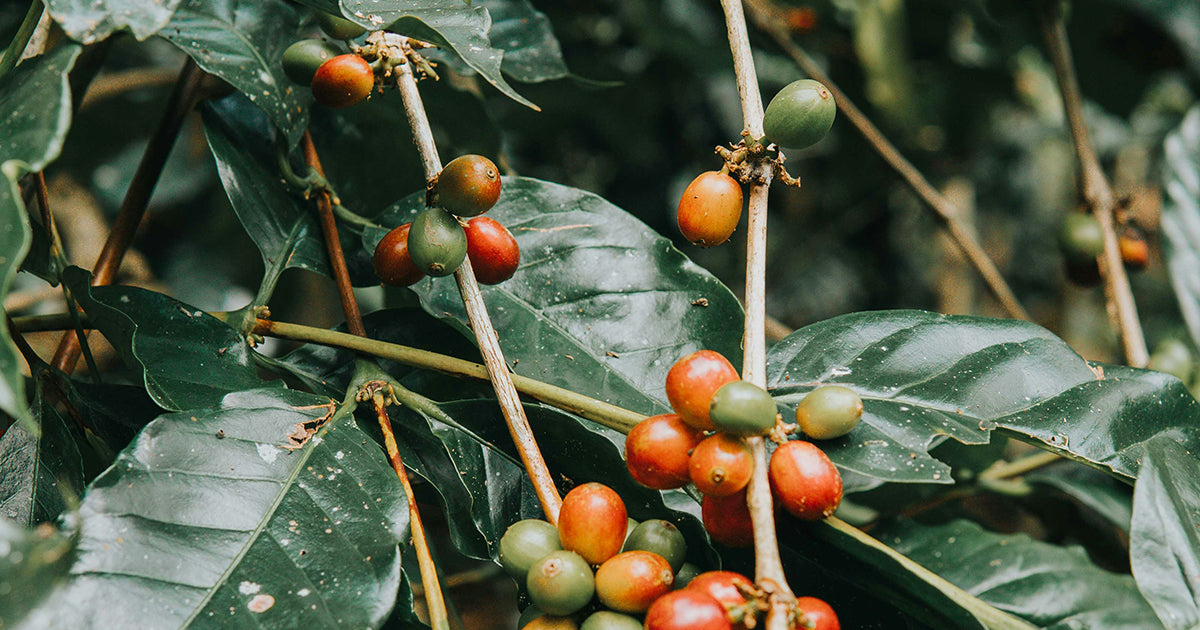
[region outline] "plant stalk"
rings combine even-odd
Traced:
[[[470,321],[510,432],[548,521],[556,525],[561,499],[530,427],[509,371],[468,258],[454,274]],[[427,181],[433,182],[441,170],[442,166],[412,69],[412,61],[393,67],[396,80],[424,169]]]
[[[1091,141],[1082,109],[1082,97],[1073,63],[1062,9],[1057,2],[1038,1],[1036,9],[1049,56],[1055,69],[1065,115],[1073,138],[1080,169],[1081,194],[1103,231],[1104,250],[1099,259],[1099,268],[1103,279],[1109,316],[1117,330],[1126,362],[1132,367],[1146,367],[1149,357],[1134,298],[1124,266],[1114,225],[1115,195],[1098,159]]]
[[[23,54],[41,19],[44,8],[43,0],[32,0],[28,10],[16,33],[5,51],[3,56],[0,60],[0,77],[4,76],[16,66],[22,58]]]

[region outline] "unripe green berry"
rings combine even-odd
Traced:
[[[281,62],[282,68],[289,79],[298,84],[307,86],[311,84],[313,78],[318,68],[325,62],[340,54],[337,48],[319,39],[307,39],[298,41],[292,44],[284,51]]]
[[[524,580],[530,569],[536,562],[550,553],[561,549],[557,528],[546,521],[535,519],[525,519],[515,523],[508,528],[499,543],[499,560],[506,571],[517,580]]]
[[[467,249],[467,241],[464,229],[456,218],[441,208],[429,208],[418,215],[414,220],[408,236],[408,251],[413,262],[422,272],[434,277],[448,276],[456,271],[466,257]]]
[[[808,394],[800,403],[796,411],[796,420],[804,434],[813,439],[831,439],[845,435],[857,426],[863,413],[863,404],[861,398],[851,389],[838,385],[827,385],[819,387]]]
[[[774,428],[778,413],[774,400],[764,389],[746,381],[734,381],[721,387],[713,397],[710,408],[710,418],[717,429],[738,436],[755,436],[764,435]]]
[[[1064,218],[1059,234],[1059,242],[1062,250],[1069,262],[1077,262],[1094,263],[1096,257],[1102,253],[1104,248],[1104,241],[1102,228],[1096,218],[1088,213],[1070,212]]]
[[[326,33],[331,38],[339,40],[347,40],[355,38],[365,33],[366,29],[358,24],[342,17],[322,12],[318,14],[318,22],[322,31]]]
[[[594,575],[588,563],[579,555],[570,551],[561,550],[552,552],[534,564],[529,571],[526,584],[529,596],[533,603],[548,614],[555,615],[569,615],[579,610],[589,603],[595,592]]]
[[[782,89],[771,101],[764,114],[764,130],[768,140],[782,147],[792,149],[803,149],[821,140],[831,128],[836,112],[836,107],[833,96],[823,84],[810,79],[804,79],[792,83]]]
[[[667,520],[651,519],[637,525],[626,539],[623,551],[629,551],[638,550],[652,552],[664,558],[669,564],[673,572],[678,572],[683,565],[687,555],[687,545],[683,535],[675,525]]]

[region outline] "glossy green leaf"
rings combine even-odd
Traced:
[[[26,61],[0,79],[0,172],[3,176],[0,186],[0,299],[6,296],[30,245],[30,226],[18,185],[18,179],[28,172],[39,171],[58,156],[71,122],[71,96],[67,76],[80,52],[80,47],[72,44],[63,46],[52,53]],[[31,431],[36,433],[26,402],[25,386],[19,355],[6,325],[0,328],[0,411],[20,420]]]
[[[1166,628],[1176,630],[1195,628],[1200,624],[1200,599],[1197,595],[1197,585],[1200,580],[1200,479],[1197,475],[1200,459],[1194,446],[1182,447],[1177,437],[1164,435],[1146,443],[1143,469],[1135,487],[1130,542],[1130,555],[1133,574],[1138,586]]]
[[[519,81],[531,83],[568,77],[569,72],[563,59],[561,48],[548,18],[527,0],[478,0],[472,5],[487,8],[491,18],[491,27],[488,35],[492,45],[504,52],[500,69],[507,75]],[[433,56],[452,65],[460,72],[471,73],[470,68],[454,55],[434,51]]]
[[[1161,222],[1165,258],[1173,287],[1193,342],[1200,343],[1200,107],[1192,109],[1176,130],[1169,134],[1164,142],[1163,171],[1163,204]]]
[[[1024,480],[1035,487],[1039,487],[1068,496],[1125,532],[1129,531],[1132,515],[1132,489],[1126,483],[1088,467],[1066,464],[1055,466],[1024,476]]]
[[[43,599],[66,577],[71,561],[72,541],[62,535],[52,525],[44,524],[31,530],[21,526],[10,520],[0,517],[0,628],[14,628],[26,613]]]
[[[599,197],[580,190],[533,179],[505,178],[500,201],[487,215],[509,228],[521,246],[521,265],[513,278],[499,285],[481,288],[505,355],[515,372],[643,413],[665,411],[665,374],[672,364],[687,353],[703,348],[717,350],[739,365],[742,312],[736,297],[718,280],[686,258],[665,239],[632,216]],[[465,328],[467,319],[453,279],[426,279],[413,286],[426,310],[437,317],[449,316]],[[401,200],[377,219],[387,227],[409,222],[423,207],[423,193]],[[371,228],[363,232],[366,249],[372,250],[385,231]]]
[[[26,628],[117,628],[351,628],[378,627],[392,607],[401,578],[398,546],[407,534],[408,520],[403,493],[380,448],[327,398],[286,390],[271,389],[234,393],[225,398],[220,408],[165,415],[151,423],[108,471],[91,484],[82,506],[79,551],[68,582],[27,618]]]
[[[63,273],[64,281],[91,322],[121,354],[128,364],[140,368],[147,391],[157,404],[166,409],[179,410],[214,406],[228,393],[261,386],[249,347],[238,331],[208,314],[161,294],[134,287],[119,286],[89,287],[90,274],[73,266]]]
[[[292,5],[282,0],[185,0],[178,8],[162,35],[194,59],[201,68],[227,81],[268,114],[274,125],[286,134],[292,145],[296,144],[308,124],[308,103],[312,100],[307,89],[290,81],[283,72],[281,62],[283,51],[298,38],[300,14]]]
[[[168,23],[180,0],[44,0],[51,16],[69,37],[82,43],[89,44],[102,40],[119,31],[130,31],[137,40],[144,40],[158,32]]]
[[[789,415],[807,392],[824,383],[839,383],[855,389],[864,399],[863,422],[847,436],[820,444],[838,466],[881,481],[951,483],[950,467],[928,455],[928,449],[949,437],[965,444],[985,444],[994,429],[1129,479],[1136,477],[1142,442],[1159,433],[1178,430],[1200,419],[1200,407],[1178,380],[1155,372],[1112,366],[1091,366],[1047,330],[1028,322],[942,315],[916,311],[885,311],[845,315],[803,328],[772,348],[768,357],[768,384]]]
[[[1111,573],[1093,565],[1082,548],[1063,548],[1033,540],[1024,534],[1002,535],[989,532],[968,521],[955,521],[941,526],[926,526],[907,521],[890,526],[877,533],[880,540],[985,602],[1028,621],[1039,627],[1060,630],[1079,628],[1154,628],[1156,624],[1153,612],[1128,576]]]
[[[48,399],[46,388],[50,386],[44,378],[38,380],[33,408],[39,435],[35,437],[21,425],[11,426],[0,439],[0,517],[9,518],[22,525],[29,526],[53,521],[68,508],[67,500],[77,500],[82,495],[84,483],[83,468],[79,450],[64,418],[55,407],[53,400]]]

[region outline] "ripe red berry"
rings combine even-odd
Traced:
[[[317,70],[312,80],[311,87],[313,95],[318,103],[333,108],[345,108],[359,103],[369,96],[374,86],[374,72],[365,60],[355,54],[344,54],[332,58],[322,64]]]
[[[723,606],[709,595],[701,591],[688,588],[664,595],[654,602],[646,613],[644,630],[732,630],[732,625]]]
[[[701,174],[691,182],[682,195],[677,212],[677,220],[681,233],[693,244],[705,247],[718,245],[728,240],[735,230],[741,215],[743,196],[740,184],[727,174],[710,171]]]
[[[564,549],[574,551],[583,557],[589,564],[598,565],[620,552],[624,542],[628,525],[628,518],[625,506],[620,496],[610,488],[600,483],[591,482],[575,487],[565,496],[559,514],[558,526],[560,541]]]
[[[1149,261],[1150,251],[1146,240],[1138,233],[1131,231],[1120,235],[1118,243],[1122,259],[1126,267],[1134,271],[1138,271],[1146,267]]]
[[[654,601],[672,590],[674,574],[667,560],[652,552],[636,550],[623,552],[605,561],[595,573],[596,594],[602,604],[613,610],[629,613],[644,613]]]
[[[486,157],[478,155],[465,155],[454,159],[443,168],[436,181],[437,201],[439,206],[456,215],[466,217],[476,216],[489,210],[498,200],[501,190],[501,179],[496,165]]]
[[[689,464],[689,472],[691,480],[702,494],[719,497],[727,496],[745,488],[749,481],[754,468],[753,456],[747,444],[739,437],[724,433],[717,433],[701,441],[694,449]]]
[[[740,606],[748,601],[736,585],[740,584],[747,588],[753,588],[754,584],[750,579],[738,573],[730,571],[708,571],[697,576],[688,584],[687,588],[701,590],[708,594],[725,606]]]
[[[717,429],[709,417],[709,408],[714,394],[725,384],[739,380],[736,369],[725,357],[711,350],[702,350],[684,357],[676,362],[668,372],[666,379],[666,394],[672,407],[684,422],[697,429],[709,431]]]
[[[512,277],[518,268],[520,255],[518,243],[511,233],[500,223],[488,217],[475,217],[468,221],[465,229],[467,238],[467,254],[478,283],[489,285],[498,284]]]
[[[704,496],[701,504],[703,525],[713,540],[730,547],[750,547],[753,543],[753,528],[745,490],[725,497]]]
[[[812,597],[801,597],[797,599],[797,609],[804,614],[812,625],[812,630],[840,630],[840,623],[833,609],[825,601]]]
[[[702,439],[700,432],[689,426],[676,414],[665,414],[650,417],[638,423],[627,436],[625,444],[626,463],[632,477],[641,484],[653,489],[663,490],[682,487],[689,482],[689,453]]]
[[[401,287],[412,285],[425,276],[416,266],[409,255],[407,240],[412,223],[407,223],[389,231],[376,246],[373,257],[373,266],[376,273],[384,284]]]
[[[819,520],[832,515],[840,503],[843,489],[840,473],[825,453],[812,443],[803,441],[789,441],[778,448],[772,455],[769,465],[769,478],[774,496],[784,509],[796,517],[805,520]]]

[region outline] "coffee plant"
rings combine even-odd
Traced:
[[[677,0],[567,1],[473,0],[24,0],[0,6],[0,272],[0,628],[504,628],[610,630],[1200,628],[1200,370],[1200,108],[1192,94],[1200,78],[1200,4],[1182,1]]]

